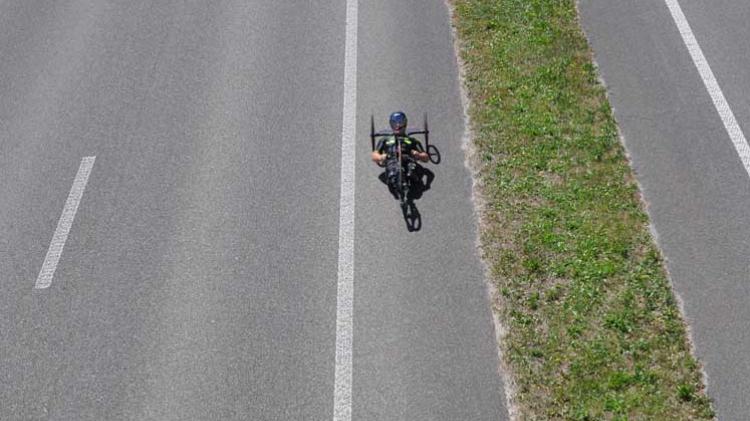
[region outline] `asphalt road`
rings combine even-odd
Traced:
[[[671,15],[664,1],[581,0],[580,6],[584,26],[593,48],[638,178],[642,186],[659,243],[664,251],[676,292],[682,299],[698,356],[705,366],[708,379],[708,390],[720,420],[746,420],[750,411],[750,401],[747,392],[750,388],[750,333],[750,285],[748,281],[750,246],[750,180]],[[679,0],[680,5],[727,100],[745,134],[750,127],[750,52],[748,18],[750,14],[750,3],[740,0]]]
[[[23,0],[0,3],[0,289],[0,420],[186,420],[190,419],[331,420],[333,415],[340,171],[346,1],[287,2],[269,1],[184,2]],[[461,142],[464,128],[446,6],[442,2],[361,2],[359,16],[353,379],[353,420],[497,420],[507,418],[486,288],[475,247],[475,228]],[[422,218],[421,230],[409,233],[397,204],[377,178],[379,169],[368,161],[370,111],[385,125],[388,112],[401,108],[419,122],[422,111],[430,114],[434,141],[443,156],[432,185],[416,203]],[[35,290],[33,286],[83,156],[97,157],[49,290]]]

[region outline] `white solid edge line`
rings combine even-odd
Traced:
[[[35,289],[44,289],[50,286],[58,263],[73,222],[95,160],[95,156],[83,157],[53,236],[43,264],[35,284]]]
[[[333,421],[350,421],[352,412],[352,364],[353,318],[354,229],[355,195],[355,135],[356,127],[357,37],[358,0],[346,0],[346,26],[343,113],[341,156],[341,176],[338,269],[336,327],[334,396]]]
[[[704,55],[677,0],[665,0],[684,42],[716,108],[736,150],[749,176],[750,176],[750,147]]]

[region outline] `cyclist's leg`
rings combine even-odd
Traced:
[[[391,159],[386,162],[386,169],[388,184],[396,187],[398,186],[399,164],[397,159]]]

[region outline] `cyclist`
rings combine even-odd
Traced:
[[[410,156],[420,161],[425,162],[429,161],[429,155],[424,150],[420,142],[416,139],[406,134],[407,120],[405,113],[398,111],[391,114],[389,118],[390,126],[392,130],[392,135],[382,138],[371,155],[372,160],[382,165],[385,161],[387,181],[389,186],[392,190],[397,188],[399,167],[398,156],[398,146],[397,137],[401,138],[402,152],[402,156]]]

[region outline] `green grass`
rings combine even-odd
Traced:
[[[523,419],[623,420],[628,419],[709,419],[714,416],[701,379],[700,366],[691,354],[684,325],[664,269],[660,253],[653,243],[638,189],[619,139],[616,124],[578,21],[574,0],[454,0],[454,19],[460,42],[474,134],[473,147],[483,200],[482,250],[499,293],[495,308],[508,331],[502,345],[507,366],[516,385],[513,398]]]

